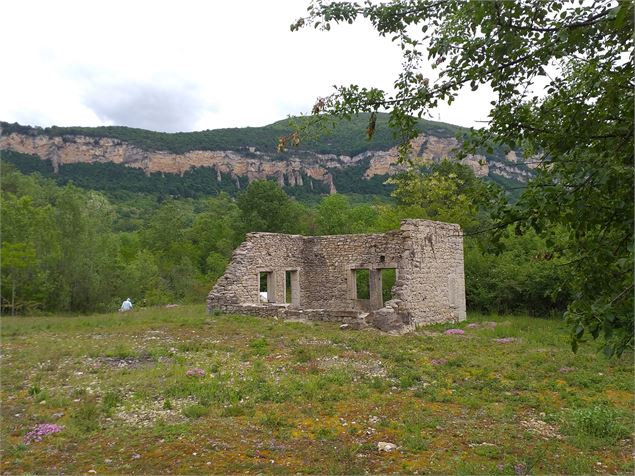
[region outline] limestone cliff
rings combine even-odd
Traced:
[[[403,165],[398,163],[398,151],[396,147],[383,151],[367,151],[354,156],[316,153],[307,151],[289,151],[282,159],[274,154],[260,151],[246,144],[245,151],[220,150],[216,151],[194,150],[179,154],[166,151],[149,151],[119,139],[104,137],[90,137],[79,135],[50,136],[45,134],[25,134],[15,133],[0,135],[0,150],[12,150],[17,152],[36,155],[45,160],[50,160],[56,173],[63,164],[111,162],[143,170],[147,174],[155,173],[184,174],[187,170],[198,167],[210,167],[216,169],[219,182],[222,173],[236,178],[245,177],[250,181],[275,177],[281,185],[298,186],[303,184],[303,177],[326,183],[331,193],[336,192],[332,173],[338,170],[353,166],[365,166],[364,178],[368,179],[374,176],[393,175],[403,170]],[[517,161],[516,156],[509,156],[502,163],[477,155],[465,157],[462,162],[471,167],[477,176],[483,177],[492,174],[524,182],[531,176],[530,172],[513,163]],[[436,161],[453,156],[458,144],[457,139],[421,134],[413,143],[413,151],[424,159]]]

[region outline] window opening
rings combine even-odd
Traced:
[[[285,303],[293,303],[294,285],[292,275],[296,271],[285,271]]]
[[[259,298],[260,302],[273,302],[273,297],[272,272],[259,272]]]
[[[392,291],[396,281],[396,277],[397,273],[395,268],[385,268],[381,270],[382,296],[383,303],[390,301],[393,297]]]
[[[356,299],[370,299],[370,274],[369,269],[355,269],[356,293]]]

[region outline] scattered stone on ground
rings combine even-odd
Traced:
[[[468,446],[472,448],[477,447],[483,447],[487,446],[491,447],[495,447],[497,445],[487,442],[482,442],[480,443],[469,443]]]
[[[449,360],[442,358],[438,359],[433,359],[431,360],[431,364],[436,366],[443,365],[447,364]]]
[[[397,445],[387,442],[378,442],[377,445],[379,451],[390,452],[396,449],[397,449]]]
[[[497,338],[493,340],[498,343],[505,344],[512,343],[517,341],[517,339],[512,337],[506,337],[502,338]]]
[[[541,420],[532,417],[528,420],[524,420],[520,422],[520,423],[523,428],[531,433],[541,436],[545,440],[554,438],[558,439],[562,438],[555,427]]]
[[[323,369],[342,367],[349,369],[365,377],[387,377],[387,372],[382,361],[378,359],[368,358],[374,356],[370,353],[366,352],[358,352],[351,356],[342,358],[338,356],[326,357],[321,357],[316,360],[318,368]]]
[[[183,408],[188,405],[196,403],[195,399],[190,397],[185,399],[175,399],[170,401],[171,408],[164,408],[164,401],[160,400],[120,410],[115,414],[115,418],[128,425],[145,427],[152,426],[157,420],[161,419],[167,423],[177,423],[187,420],[182,412]]]
[[[108,357],[104,356],[93,358],[87,357],[84,362],[92,368],[108,367],[111,368],[133,368],[155,364],[157,363],[151,356],[147,355],[146,356],[132,357]],[[76,372],[77,375],[81,375],[84,373]]]

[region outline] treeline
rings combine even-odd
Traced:
[[[60,137],[75,135],[99,138],[105,137],[117,139],[131,143],[145,150],[164,150],[179,154],[194,150],[224,150],[247,151],[250,146],[264,152],[276,153],[276,146],[279,137],[289,134],[292,130],[288,120],[284,120],[260,127],[229,128],[191,132],[165,133],[120,126],[90,127],[60,127],[56,126],[44,128],[25,126],[15,123],[0,122],[3,134],[17,133],[31,135],[43,134]],[[345,120],[338,121],[330,131],[320,131],[320,137],[306,137],[302,143],[300,149],[326,154],[336,154],[355,155],[368,150],[386,150],[398,144],[398,140],[394,136],[388,126],[388,114],[378,114],[376,133],[371,141],[366,140],[365,132],[368,125],[369,114],[360,114],[349,121]],[[440,137],[453,137],[464,129],[452,125],[420,119],[418,125],[419,131]],[[297,117],[296,121],[303,120]]]
[[[138,305],[155,305],[176,302],[202,302],[216,280],[224,271],[233,251],[242,241],[247,231],[265,231],[313,235],[378,232],[397,229],[403,218],[426,218],[460,223],[466,233],[465,254],[468,309],[489,312],[528,312],[541,315],[564,307],[568,299],[565,271],[558,258],[546,252],[545,243],[534,234],[517,235],[512,228],[496,236],[479,231],[490,227],[488,210],[501,196],[495,185],[478,180],[469,169],[454,163],[444,162],[429,169],[414,171],[392,180],[398,205],[383,203],[354,203],[345,195],[326,196],[314,205],[303,204],[290,197],[274,181],[255,181],[233,198],[223,192],[215,197],[158,200],[153,196],[129,193],[109,198],[100,192],[83,190],[70,183],[62,186],[38,174],[24,175],[9,164],[1,163],[2,223],[1,304],[3,313],[64,312],[89,312],[114,310],[128,296]]]

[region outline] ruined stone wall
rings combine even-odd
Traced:
[[[290,269],[299,269],[303,264],[302,249],[304,237],[297,235],[289,235],[269,233],[249,233],[239,248],[235,250],[230,263],[225,273],[217,282],[208,299],[208,308],[218,309],[224,311],[234,311],[237,306],[248,304],[255,305],[260,305],[259,290],[259,272],[271,272],[274,280],[273,287],[276,293],[269,299],[279,303],[284,303],[284,288],[285,270]]]
[[[403,260],[399,284],[403,288],[399,290],[400,297],[404,302],[402,306],[408,310],[415,325],[422,325],[441,322],[451,322],[465,320],[466,314],[463,245],[462,233],[458,225],[424,220],[407,220],[402,223],[401,229],[404,233],[404,238],[412,244],[409,257]]]
[[[268,316],[295,317],[353,323],[357,326],[372,325],[384,330],[408,330],[420,325],[441,322],[453,322],[465,319],[465,298],[462,233],[458,225],[422,220],[404,220],[400,230],[383,234],[347,235],[312,237],[266,233],[251,233],[235,252],[226,273],[221,277],[208,297],[208,309]],[[370,300],[356,299],[354,269],[370,269]],[[396,268],[397,276],[390,302],[381,302],[381,271],[385,268]],[[285,271],[297,271],[297,280],[293,286],[298,292],[293,303],[287,304],[285,297]],[[270,272],[269,303],[261,303],[259,299],[259,272]]]
[[[397,268],[402,259],[404,244],[401,231],[382,234],[356,235],[341,235],[304,238],[304,264],[300,279],[302,307],[310,308],[367,310],[365,304],[354,297],[352,269]]]

